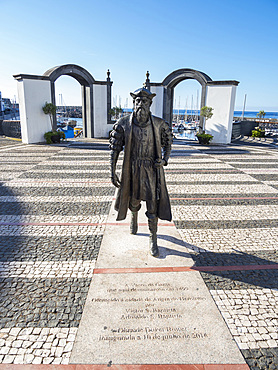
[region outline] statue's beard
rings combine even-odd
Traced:
[[[149,113],[145,108],[141,107],[140,107],[138,108],[137,108],[135,112],[135,116],[138,122],[141,123],[145,123],[147,121]]]

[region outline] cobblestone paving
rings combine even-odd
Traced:
[[[114,189],[109,180],[109,154],[106,140],[99,141],[100,145],[73,145],[69,147],[38,145],[15,145],[5,147],[0,138],[0,288],[2,292],[0,302],[0,363],[67,364],[69,359],[79,324],[105,227],[107,217],[114,194]],[[278,195],[278,151],[272,147],[246,140],[238,145],[202,147],[195,143],[175,141],[171,158],[165,172],[172,204],[173,218],[182,239],[197,266],[219,266],[219,271],[200,272],[229,329],[251,369],[278,369],[277,309],[278,305],[278,282],[277,269],[268,268],[278,263],[278,215],[277,211]],[[229,270],[229,266],[244,266],[235,271]],[[254,264],[254,270],[243,268]]]
[[[13,328],[8,328],[0,329],[0,361],[3,363],[26,364],[68,364],[69,359],[78,328],[73,327],[69,328],[47,328],[31,327],[25,328],[15,327]]]
[[[105,151],[38,145],[7,147],[3,151],[0,138],[1,157],[0,162],[0,275],[0,362],[19,364],[67,364],[69,359],[81,317],[96,260],[101,243],[107,217],[115,191],[109,180],[109,151]]]
[[[19,234],[19,236],[10,235],[10,234],[0,237],[0,248],[1,252],[0,257],[0,267],[2,262],[8,262],[13,263],[9,266],[12,268],[15,263],[19,261],[23,262],[27,262],[31,264],[34,262],[46,262],[47,264],[51,262],[62,261],[73,262],[82,261],[86,262],[94,261],[96,258],[101,244],[104,227],[98,233],[94,227],[91,231],[89,226],[87,230],[87,234],[81,232],[86,230],[78,230],[79,232],[74,235],[65,234],[65,237],[59,230],[59,226],[56,227],[56,236],[51,228],[46,235],[43,235],[43,225],[40,230],[35,230],[34,235],[31,235],[28,229],[28,235]],[[7,272],[7,268],[3,269],[0,268],[0,275]],[[88,236],[88,230],[92,234]],[[72,228],[72,226],[68,226],[67,228]]]
[[[174,173],[171,160],[166,175],[169,186],[174,221],[182,238],[191,254],[197,266],[219,266],[219,271],[200,272],[229,329],[251,369],[278,369],[278,270],[266,267],[278,263],[278,221],[277,206],[278,196],[277,192],[278,152],[264,145],[259,149],[246,145],[240,148],[236,146],[218,147],[214,146],[206,147],[192,146],[179,151],[180,156],[175,155],[174,160],[176,164],[180,157],[182,163],[187,163],[183,172]],[[243,266],[241,270],[221,271],[222,266]],[[205,157],[198,157],[193,153],[194,147],[207,156],[209,160]],[[190,172],[197,158],[203,166],[196,166],[194,172]],[[255,265],[253,269],[244,270],[244,266]],[[222,172],[228,166],[232,168],[230,172]],[[207,168],[220,170],[207,173]],[[259,265],[266,269],[255,269]],[[216,160],[214,166],[212,160]]]
[[[22,141],[15,140],[9,139],[11,138],[6,138],[3,136],[1,136],[0,144],[0,148],[2,149],[6,149],[11,146],[19,146],[24,145],[20,142]]]

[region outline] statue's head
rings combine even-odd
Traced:
[[[150,105],[151,107],[153,97],[157,95],[156,94],[152,94],[149,90],[143,87],[130,94],[133,98],[134,112],[136,118],[139,123],[143,123],[147,121],[150,113]]]

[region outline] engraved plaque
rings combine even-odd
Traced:
[[[129,364],[220,363],[244,363],[242,357],[198,272],[175,272],[171,273],[152,273],[110,274],[94,275],[71,358],[71,363],[120,364]]]

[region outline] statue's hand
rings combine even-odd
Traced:
[[[166,163],[167,162],[163,159],[156,159],[155,163],[154,164],[155,168],[159,168],[163,167]]]
[[[112,174],[111,179],[112,184],[116,187],[119,188],[120,188],[121,184],[121,182],[119,180],[118,176],[116,174]]]

